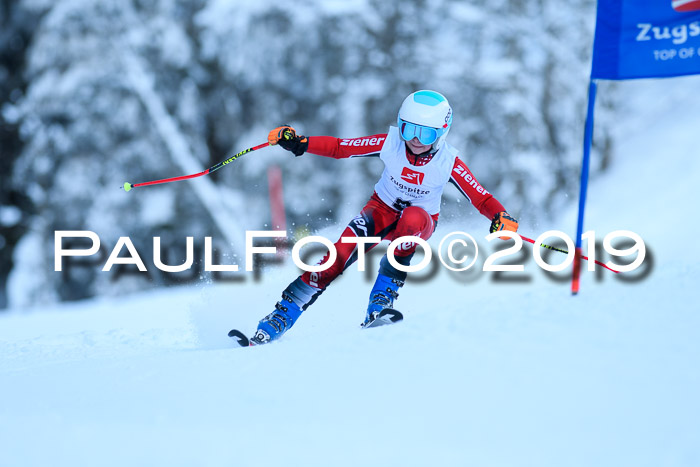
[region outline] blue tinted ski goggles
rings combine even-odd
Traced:
[[[423,145],[431,145],[437,141],[437,139],[445,133],[445,128],[437,128],[429,127],[408,122],[399,118],[398,122],[401,138],[406,141],[410,141],[414,138],[418,138],[418,141]]]

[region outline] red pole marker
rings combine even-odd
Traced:
[[[267,170],[269,196],[271,216],[272,228],[276,230],[287,230],[282,180],[282,172],[279,166],[275,165],[271,165]],[[277,249],[277,255],[281,257],[284,256],[284,251],[285,239],[279,237],[276,239]]]

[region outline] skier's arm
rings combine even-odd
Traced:
[[[506,230],[516,232],[518,228],[518,221],[508,214],[502,204],[480,185],[464,162],[456,158],[452,171],[450,180],[457,188],[477,209],[481,214],[491,220],[490,232]],[[501,237],[500,238],[505,239],[508,237]]]
[[[384,142],[386,139],[386,134],[378,134],[359,138],[344,139],[327,136],[317,136],[309,137],[309,143],[307,152],[318,155],[338,159],[358,157],[378,157]]]
[[[293,127],[286,125],[270,130],[267,141],[271,145],[278,145],[285,149],[291,151],[298,157],[306,152],[318,155],[339,159],[357,157],[378,157],[386,138],[387,134],[379,134],[359,138],[343,139],[327,136],[306,137],[302,135],[298,135]]]
[[[480,213],[491,220],[494,216],[500,212],[505,212],[503,205],[485,189],[481,185],[475,178],[465,163],[457,157],[452,170],[450,181],[472,204]]]

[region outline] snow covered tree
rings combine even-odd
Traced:
[[[17,243],[26,231],[29,217],[33,209],[30,201],[20,186],[12,187],[12,168],[21,150],[21,141],[19,135],[19,126],[11,112],[3,112],[6,103],[11,105],[19,100],[26,86],[22,73],[26,51],[37,18],[33,15],[28,14],[13,1],[1,1],[0,6],[0,310],[7,305],[6,287],[8,276],[14,265],[13,254]]]
[[[100,273],[96,264],[74,269],[74,274],[53,273],[53,238],[55,230],[91,230],[97,232],[107,248],[115,244],[118,236],[129,236],[146,258],[151,257],[154,232],[176,231],[183,242],[186,234],[201,237],[215,230],[188,185],[176,183],[167,190],[145,190],[137,196],[128,196],[118,188],[125,180],[161,178],[170,173],[179,174],[164,141],[165,135],[158,129],[137,88],[136,78],[145,74],[158,91],[156,96],[178,123],[178,128],[202,165],[206,164],[206,151],[201,150],[204,132],[199,116],[203,111],[198,108],[197,87],[192,84],[191,43],[182,23],[177,22],[177,2],[133,4],[118,1],[82,0],[35,6],[46,10],[28,55],[27,78],[30,82],[25,98],[13,110],[19,114],[24,145],[22,155],[13,168],[16,184],[25,188],[37,209],[30,233],[25,236],[17,280],[27,285],[19,303],[51,298],[76,299],[107,291],[118,292],[109,274]],[[145,283],[159,283],[152,275],[142,274],[131,287],[143,287]],[[134,70],[134,63],[148,64],[148,69]],[[118,286],[131,282],[120,280]]]

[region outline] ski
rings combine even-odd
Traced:
[[[384,308],[372,319],[368,323],[361,325],[364,329],[377,327],[385,325],[393,324],[403,320],[403,316],[401,312],[392,308]]]
[[[236,343],[242,347],[247,347],[253,345],[245,334],[238,330],[232,329],[228,334],[229,337],[233,339]]]

